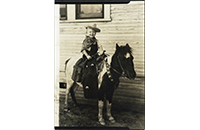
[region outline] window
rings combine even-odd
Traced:
[[[70,4],[64,5],[66,4],[60,4],[60,21],[67,22],[76,22],[93,21],[111,21],[110,16],[110,5],[108,4],[81,4],[73,5],[75,4]]]
[[[60,7],[60,19],[67,19],[67,6],[65,4],[61,4]]]
[[[82,4],[78,4],[77,6],[76,4],[76,19],[87,19],[85,18],[89,19],[102,18],[103,18],[104,11],[103,9],[103,5],[101,4],[93,5],[95,4],[86,4],[86,5],[84,4],[80,5]]]

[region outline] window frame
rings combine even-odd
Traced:
[[[66,9],[67,13],[67,19],[64,20],[60,19],[61,24],[63,22],[91,22],[106,21],[111,21],[110,14],[110,4],[103,4],[104,14],[103,13],[104,18],[87,19],[76,19],[76,5],[74,4],[67,4],[66,8],[67,10]]]

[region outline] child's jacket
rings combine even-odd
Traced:
[[[96,53],[98,50],[97,39],[95,37],[91,38],[88,36],[87,35],[83,42],[81,52],[84,50],[87,50],[85,51],[89,54],[88,55],[92,56],[92,55],[96,54]]]

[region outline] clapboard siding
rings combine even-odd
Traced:
[[[120,45],[125,45],[127,42],[132,48],[134,59],[135,68],[137,75],[137,76],[144,77],[144,21],[144,1],[133,1],[128,4],[111,4],[110,8],[111,18],[111,22],[99,22],[84,23],[76,22],[72,23],[60,22],[60,81],[63,82],[65,81],[64,77],[65,75],[63,71],[65,66],[64,64],[67,59],[71,57],[80,52],[82,44],[83,39],[84,41],[85,35],[85,26],[89,24],[93,24],[96,23],[99,28],[101,29],[101,33],[97,33],[96,37],[102,45],[105,50],[106,50],[107,54],[113,54],[115,50],[116,42]]]

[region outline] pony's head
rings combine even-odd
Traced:
[[[125,77],[129,78],[130,79],[134,79],[136,77],[136,73],[134,69],[134,65],[133,61],[134,57],[132,56],[132,52],[131,47],[127,44],[124,46],[119,46],[117,43],[116,45],[115,57],[115,61],[118,65],[118,68],[122,70],[120,70],[123,74],[124,72]]]

